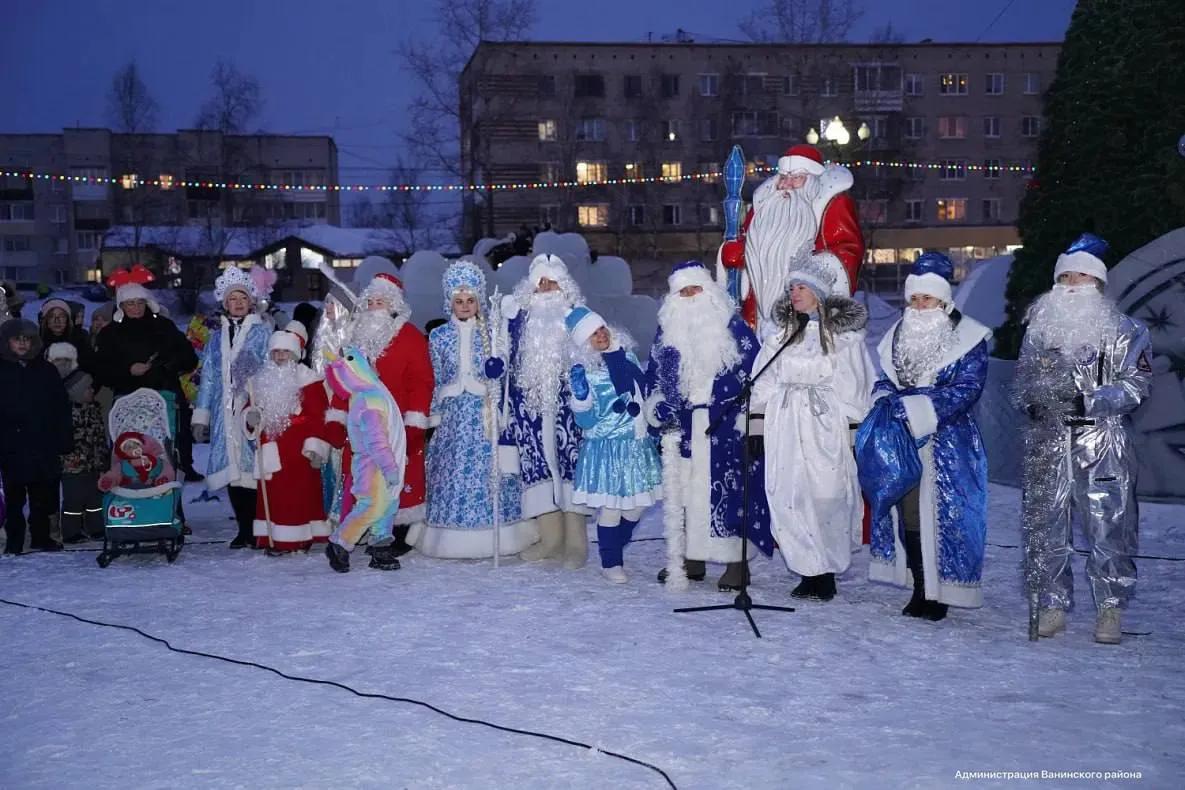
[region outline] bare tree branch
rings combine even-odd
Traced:
[[[845,40],[854,26],[864,15],[863,7],[854,0],[765,0],[764,4],[755,10],[738,25],[740,31],[754,41],[764,43],[800,43],[809,44],[841,42]]]
[[[211,82],[215,92],[201,107],[195,122],[196,128],[221,131],[225,134],[237,134],[244,133],[251,121],[259,115],[263,106],[262,92],[258,81],[252,76],[242,72],[230,62],[218,61],[211,73]]]
[[[140,77],[137,64],[133,59],[113,77],[111,86],[107,99],[108,106],[107,111],[109,123],[116,132],[135,134],[155,131],[159,106]]]

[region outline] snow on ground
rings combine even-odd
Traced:
[[[267,664],[287,673],[336,681],[363,691],[422,700],[458,715],[547,733],[617,751],[663,768],[679,788],[927,788],[960,785],[955,771],[1139,771],[1145,787],[1176,787],[1185,771],[1185,695],[1181,666],[1185,562],[1142,560],[1140,594],[1124,624],[1131,635],[1117,648],[1092,642],[1093,610],[1084,586],[1068,634],[1036,644],[1027,643],[1025,606],[1018,590],[1018,492],[993,485],[984,609],[954,612],[940,625],[901,618],[906,592],[868,583],[863,554],[841,580],[839,597],[831,603],[799,603],[797,613],[754,612],[764,638],[755,639],[739,611],[674,615],[672,607],[731,602],[706,583],[676,595],[653,582],[663,557],[660,514],[652,508],[625,556],[631,582],[619,588],[601,580],[594,561],[579,573],[544,564],[442,561],[411,554],[397,573],[370,572],[360,551],[349,575],[334,574],[321,553],[280,558],[193,543],[171,567],[160,557],[118,558],[106,571],[96,566],[94,550],[30,555],[0,561],[0,597],[139,628],[184,648]],[[0,604],[0,700],[6,755],[0,763],[0,786],[62,788],[269,787],[658,788],[666,785],[656,772],[594,751],[454,721],[417,705],[360,698],[335,688],[292,682],[258,669],[173,653],[141,636]],[[1142,553],[1185,557],[1185,506],[1148,505],[1143,508]],[[195,542],[233,535],[227,502],[190,504],[198,489],[187,489]],[[755,601],[786,605],[795,582],[778,559],[755,562]],[[1042,787],[1093,786],[1100,782],[1050,781]]]

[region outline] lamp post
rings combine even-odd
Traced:
[[[837,115],[823,126],[822,135],[812,127],[807,131],[806,140],[810,145],[817,145],[822,140],[829,144],[829,152],[835,154],[834,158],[839,159],[842,151],[851,141],[851,134],[845,126],[841,118]],[[860,142],[867,141],[871,136],[871,131],[867,124],[862,122],[855,133]]]

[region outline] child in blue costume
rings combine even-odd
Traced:
[[[572,412],[583,433],[574,478],[574,502],[597,509],[597,534],[603,574],[610,582],[624,583],[628,580],[623,567],[623,552],[645,508],[662,499],[662,474],[657,448],[649,435],[641,407],[646,397],[645,376],[632,350],[633,342],[622,330],[609,328],[600,316],[582,305],[568,312],[566,323],[578,362],[570,370]]]

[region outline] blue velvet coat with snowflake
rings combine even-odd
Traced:
[[[680,457],[691,465],[684,477],[688,482],[675,497],[664,490],[668,505],[679,500],[685,512],[687,541],[686,554],[687,559],[720,562],[739,562],[739,552],[744,510],[743,445],[744,405],[736,402],[749,378],[760,345],[753,332],[740,316],[733,316],[728,327],[740,353],[740,359],[732,368],[715,376],[708,403],[690,403],[679,389],[680,351],[664,343],[661,326],[656,335],[647,368],[648,388],[676,410],[674,421],[662,428],[666,430],[677,428],[680,438]],[[748,537],[766,555],[772,555],[774,545],[770,531],[769,510],[764,488],[764,460],[751,461],[748,478]],[[705,436],[706,428],[720,421],[712,436]]]
[[[878,347],[882,376],[874,387],[874,395],[900,399],[908,430],[917,442],[923,477],[918,487],[923,567],[927,599],[962,607],[982,606],[981,582],[987,527],[987,457],[972,410],[982,392],[987,377],[989,329],[966,316],[959,316],[954,341],[928,380],[909,387],[901,382],[892,356],[899,322],[885,335]],[[912,583],[903,548],[899,510],[895,509],[872,525],[870,579],[909,587]],[[866,452],[876,452],[876,442],[868,442]]]
[[[520,310],[508,319],[508,333],[510,344],[508,371],[510,378],[508,389],[507,420],[500,439],[500,445],[510,450],[511,459],[503,465],[504,471],[518,471],[521,485],[521,512],[524,520],[557,510],[586,513],[588,509],[573,503],[573,484],[581,434],[570,407],[570,390],[565,373],[557,389],[555,417],[552,425],[543,426],[543,414],[531,415],[526,405],[525,395],[519,387],[514,373],[518,363],[522,335],[526,325],[527,312]],[[557,335],[556,343],[568,343],[566,335]]]

